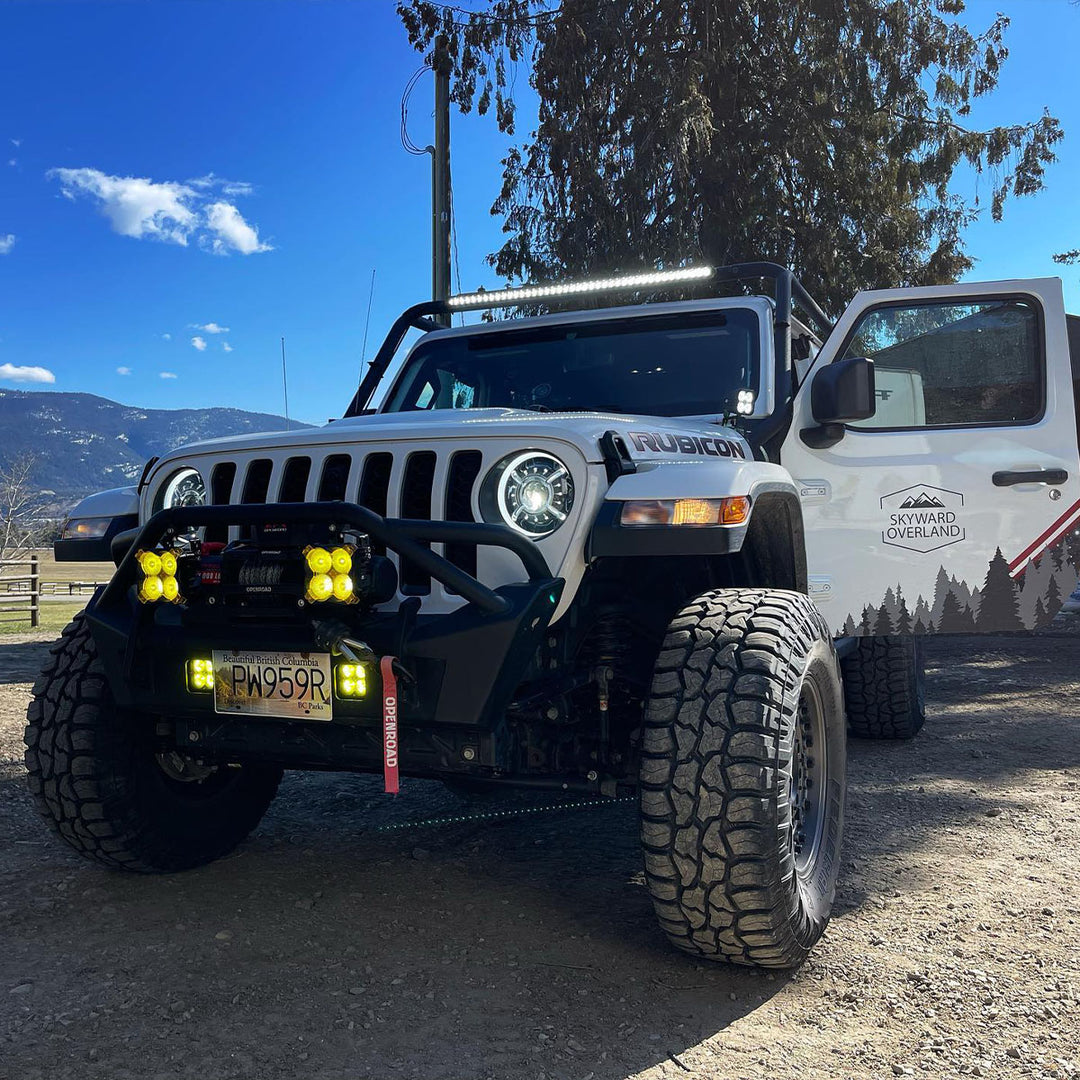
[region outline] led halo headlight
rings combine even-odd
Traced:
[[[519,532],[536,540],[553,532],[565,521],[573,507],[575,492],[573,480],[567,466],[552,454],[537,449],[510,454],[495,465],[485,479],[481,492],[481,509],[485,520],[504,523]]]
[[[203,479],[199,472],[191,467],[182,467],[173,473],[159,490],[156,509],[171,509],[179,507],[200,506],[206,504],[206,491]]]

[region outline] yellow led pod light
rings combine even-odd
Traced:
[[[169,550],[160,553],[141,550],[136,553],[136,562],[143,576],[138,589],[138,599],[144,603],[163,601],[174,603],[182,601],[177,577],[178,559],[177,552]]]
[[[354,582],[351,573],[355,548],[350,544],[328,549],[312,545],[304,549],[305,562],[310,572],[307,585],[306,598],[309,602],[317,603],[333,600],[343,603],[355,603]]]

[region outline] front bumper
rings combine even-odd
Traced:
[[[417,775],[437,775],[447,770],[512,769],[506,742],[500,734],[506,709],[536,656],[562,592],[563,580],[553,577],[533,543],[505,527],[482,524],[385,519],[360,505],[336,503],[181,508],[159,512],[142,527],[110,582],[91,602],[86,617],[117,705],[154,721],[156,734],[172,746],[229,759],[273,760],[296,767],[381,768],[381,695],[377,672],[366,698],[333,701],[333,720],[303,721],[217,714],[213,695],[189,692],[185,676],[186,660],[220,650],[295,652],[326,651],[317,638],[317,622],[329,616],[347,625],[351,636],[365,641],[378,656],[395,655],[411,676],[400,686],[401,771]],[[312,605],[284,616],[262,617],[217,605],[139,603],[137,554],[204,526],[262,527],[269,521],[310,534],[315,527],[364,533],[461,595],[466,603],[449,614],[423,616],[418,599],[406,599],[394,610]],[[523,581],[491,589],[425,545],[446,543],[502,546],[517,555],[523,566]]]

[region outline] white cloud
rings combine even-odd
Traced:
[[[56,382],[56,377],[52,371],[43,367],[35,366],[19,366],[4,362],[0,367],[0,380],[7,381],[47,384],[52,384]]]
[[[198,215],[189,204],[194,201],[195,192],[181,184],[170,182],[155,182],[146,178],[108,176],[99,170],[87,168],[73,169],[60,168],[52,170],[48,175],[60,179],[64,195],[73,199],[80,195],[88,195],[99,200],[101,210],[117,233],[134,238],[148,237],[184,245],[198,224]]]
[[[174,380],[178,378],[178,377],[174,372],[163,371],[158,373],[161,379]]]
[[[22,140],[15,138],[10,139],[11,144],[17,148],[21,146]]]
[[[8,164],[11,168],[17,166],[17,159],[12,158],[8,160]]]
[[[132,373],[130,368],[126,366],[120,366],[116,368],[116,374],[123,376],[128,376]]]
[[[233,351],[233,347],[226,341],[222,343],[223,350],[227,353],[231,353]]]
[[[203,331],[212,334],[230,333],[230,329],[215,322],[210,322],[206,324],[190,324],[190,328]]]
[[[166,341],[171,341],[172,337],[171,333],[166,332],[161,335],[162,339]]]
[[[234,181],[219,177],[211,172],[204,176],[192,179],[186,182],[191,186],[201,191],[211,191],[216,189],[231,197],[251,195],[255,189],[249,182]]]
[[[0,255],[4,255],[10,253],[16,241],[15,234],[10,234],[0,235]]]
[[[234,205],[220,201],[212,204],[206,209],[206,217],[207,227],[216,235],[210,242],[211,249],[217,254],[227,254],[231,249],[244,255],[272,250],[270,245],[259,240],[257,230],[246,222]]]
[[[203,337],[197,335],[191,338],[191,344],[197,351],[205,351],[207,344]]]
[[[46,176],[60,180],[62,195],[71,200],[88,197],[95,201],[115,232],[133,238],[148,238],[185,246],[193,239],[202,247],[217,254],[250,254],[272,250],[270,245],[259,240],[257,228],[246,221],[235,205],[215,197],[218,192],[232,196],[250,194],[251,185],[215,179],[212,175],[187,182],[155,181],[148,178],[112,176],[93,168],[54,168]]]

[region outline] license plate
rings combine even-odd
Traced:
[[[213,663],[215,674],[215,712],[225,714],[238,714],[309,720],[332,720],[331,679],[331,657],[325,653],[223,651],[213,650]]]

